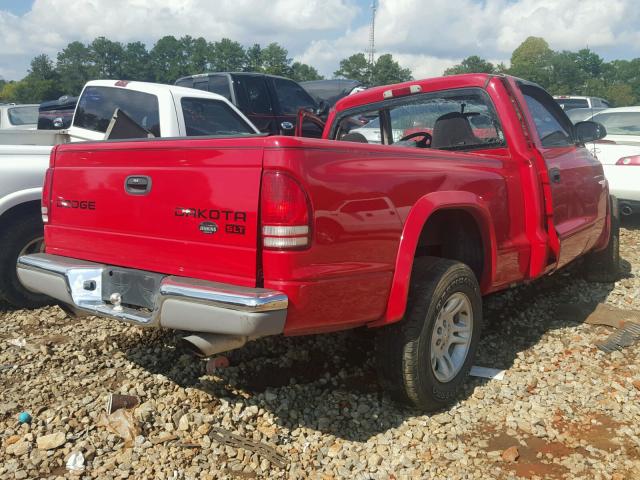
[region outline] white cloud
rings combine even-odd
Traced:
[[[36,0],[31,11],[20,18],[0,10],[0,75],[13,79],[22,75],[31,57],[42,52],[53,55],[72,40],[89,41],[100,35],[123,42],[141,40],[151,44],[163,35],[190,35],[215,40],[226,36],[244,44],[277,42],[286,47],[294,58],[316,66],[322,73],[329,76],[337,69],[339,60],[367,48],[368,34],[366,1],[361,0],[222,0],[76,0],[71,3],[54,0]],[[376,23],[376,45],[378,53],[393,53],[403,66],[411,67],[416,77],[433,76],[467,56],[475,55],[507,62],[512,51],[529,35],[542,36],[557,50],[588,47],[611,58],[640,57],[640,10],[634,0],[381,0]]]
[[[586,47],[609,54],[612,58],[626,58],[640,55],[640,11],[637,7],[637,0],[440,0],[381,0],[376,23],[376,49],[378,53],[392,53],[402,66],[411,68],[416,78],[438,75],[468,55],[477,55],[490,59],[495,63],[503,62],[508,64],[512,51],[529,36],[541,36],[550,43],[551,48],[575,50]],[[316,61],[324,72],[332,72],[340,59],[354,52],[367,50],[368,26],[346,33],[338,39],[312,43],[301,58],[310,63]]]
[[[20,17],[0,10],[0,45],[4,45],[0,57],[0,75],[7,76],[16,71],[15,65],[7,63],[13,60],[15,64],[28,62],[32,56],[43,52],[53,56],[70,42],[76,40],[88,42],[100,35],[121,42],[140,40],[150,44],[165,35],[204,37],[212,41],[227,37],[245,44],[278,42],[288,48],[292,55],[300,54],[315,38],[330,35],[334,38],[347,30],[360,9],[350,0],[272,0],[268,2],[255,0],[76,0],[71,4],[57,0],[36,0],[30,12]]]

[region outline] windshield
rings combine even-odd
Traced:
[[[602,113],[595,115],[592,119],[593,121],[598,122],[605,126],[608,135],[640,135],[640,112],[614,112],[610,113]]]
[[[333,106],[337,101],[351,93],[355,87],[361,86],[358,81],[346,80],[320,80],[316,81],[302,82],[301,84],[303,87],[317,102],[324,101]]]
[[[37,124],[38,116],[38,106],[24,106],[22,107],[13,107],[8,109],[8,117],[11,124],[15,126],[29,125],[33,125]]]
[[[573,124],[589,119],[596,113],[603,110],[602,108],[597,108],[593,109],[589,108],[575,108],[577,109],[572,109],[566,112],[566,114],[569,118]]]

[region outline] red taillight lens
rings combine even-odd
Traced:
[[[629,156],[620,158],[616,163],[616,165],[622,165],[620,166],[627,165],[640,166],[640,155],[637,155],[633,156]]]
[[[270,249],[287,249],[307,247],[310,243],[310,210],[308,197],[298,182],[288,175],[281,172],[265,172],[262,179],[261,198],[261,227],[264,247]]]
[[[41,204],[41,209],[42,219],[43,223],[48,224],[51,207],[51,201],[53,174],[53,168],[47,168],[45,175],[42,193]]]

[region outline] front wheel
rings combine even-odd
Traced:
[[[619,245],[620,241],[620,223],[617,205],[617,199],[612,196],[610,213],[611,217],[611,226],[609,240],[606,247],[601,251],[589,253],[585,259],[586,280],[593,282],[612,283],[618,280],[620,276],[621,264],[620,249]]]
[[[479,340],[482,325],[482,300],[477,280],[469,267],[459,262],[433,257],[418,258],[414,265],[406,313],[400,322],[382,329],[377,335],[377,360],[381,383],[395,398],[427,411],[436,410],[453,401],[461,389],[471,367]]]
[[[20,256],[44,251],[44,240],[43,225],[41,219],[35,216],[25,216],[14,221],[5,227],[0,235],[0,297],[15,307],[22,308],[33,308],[45,305],[52,301],[49,297],[32,291],[23,286],[17,277],[17,260]]]

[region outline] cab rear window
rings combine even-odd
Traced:
[[[159,104],[156,95],[119,88],[92,86],[85,89],[79,101],[73,125],[77,127],[102,133],[106,132],[114,114],[117,108],[123,112],[139,126],[143,129],[151,133],[156,137],[160,136]]]
[[[339,120],[334,138],[338,140],[399,146],[417,148],[426,148],[446,150],[463,150],[497,148],[505,145],[504,135],[496,112],[488,95],[482,89],[473,88],[467,89],[446,90],[384,101],[373,110],[365,110],[357,109],[351,113],[347,112]]]

